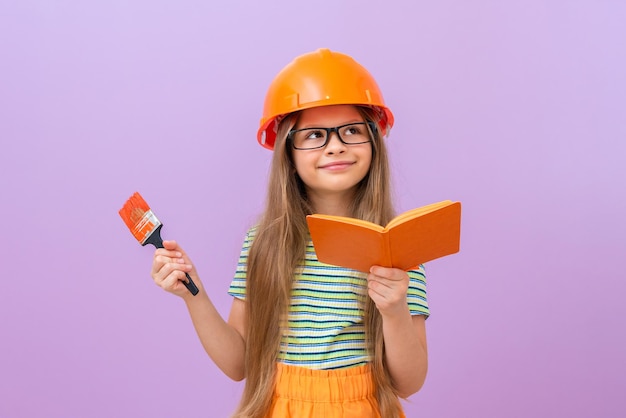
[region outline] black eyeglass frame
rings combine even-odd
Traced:
[[[340,142],[346,145],[357,145],[372,142],[372,133],[376,133],[376,126],[375,122],[369,121],[365,121],[363,122],[357,122],[349,123],[334,127],[327,128],[321,127],[314,127],[299,129],[292,129],[287,135],[287,139],[291,142],[291,146],[295,149],[300,150],[311,150],[323,148],[327,145],[333,132],[335,132]],[[306,131],[308,130],[321,130],[327,133],[325,142],[319,146],[311,148],[300,148],[296,147],[293,140],[293,137],[297,132]],[[339,132],[340,129],[352,125],[365,125],[370,128],[370,132],[368,132],[369,139],[366,141],[349,143],[344,141]]]

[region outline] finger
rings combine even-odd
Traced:
[[[368,284],[372,284],[376,283],[378,285],[374,285],[377,286],[391,287],[393,286],[397,284],[398,283],[385,277],[370,273],[367,277]]]
[[[377,289],[373,288],[368,288],[368,295],[374,303],[379,310],[386,307],[389,303],[389,301],[387,297],[383,294],[378,292]]]
[[[376,280],[371,280],[369,281],[368,282],[368,293],[373,293],[372,292],[380,297],[385,297],[385,296],[389,291],[389,286]],[[371,298],[371,294],[370,295]]]
[[[172,258],[169,257],[165,255],[159,255],[155,254],[152,265],[151,272],[151,276],[156,279],[156,275],[162,270],[164,266],[172,261]]]
[[[154,257],[154,264],[160,266],[164,265],[168,263],[183,264],[188,264],[185,260],[184,258],[172,256],[158,255]]]
[[[162,265],[159,269],[153,272],[152,276],[155,282],[160,283],[166,280],[171,274],[179,275],[181,271],[183,275],[191,270],[192,266],[188,264],[175,262],[167,262]]]
[[[160,287],[167,290],[174,290],[181,285],[180,282],[184,282],[187,280],[186,277],[185,272],[178,270],[172,272],[162,280],[159,284]]]
[[[386,300],[393,300],[400,299],[406,296],[408,286],[408,282],[404,281],[390,280],[385,278],[381,278],[372,274],[368,275],[368,290],[370,290]]]
[[[382,278],[396,281],[405,279],[405,277],[408,278],[408,276],[405,271],[400,269],[388,267],[372,266],[370,269],[370,273]]]
[[[168,241],[163,241],[164,247],[162,250],[164,253],[169,251],[169,254],[175,253],[177,255],[171,255],[169,256],[183,258],[189,263],[191,261],[187,254],[177,242],[173,240],[166,240]]]
[[[154,254],[151,272],[152,275],[156,273],[161,269],[164,264],[173,262],[182,263],[186,262],[182,257],[183,254],[179,251],[174,251],[163,249],[157,249]]]
[[[375,304],[379,311],[384,314],[390,314],[394,312],[400,312],[408,308],[405,293],[399,289],[391,289],[381,285],[377,282],[372,282],[372,285],[368,289],[368,295]]]
[[[177,250],[179,246],[175,240],[163,240],[163,247],[168,250]]]
[[[391,268],[384,267],[380,266],[372,266],[370,269],[370,273],[380,277],[390,277],[391,275]]]
[[[154,255],[162,255],[170,257],[182,257],[183,255],[184,254],[180,251],[176,250],[169,250],[164,248],[160,248],[155,250]]]

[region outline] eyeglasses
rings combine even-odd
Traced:
[[[328,142],[332,132],[335,132],[342,143],[347,145],[360,144],[366,143],[371,141],[370,130],[375,132],[376,126],[374,122],[369,121],[367,122],[359,122],[328,128],[317,128],[319,127],[291,130],[288,134],[287,139],[291,141],[294,149],[303,150],[322,148],[326,146]]]

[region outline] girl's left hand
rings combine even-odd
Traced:
[[[373,266],[370,271],[367,277],[368,285],[368,293],[370,297],[374,302],[381,315],[386,316],[391,316],[399,314],[403,314],[408,313],[407,294],[409,283],[409,276],[405,271],[395,268],[390,268],[377,266]]]

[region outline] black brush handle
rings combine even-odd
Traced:
[[[160,232],[163,225],[161,224],[151,234],[142,245],[151,244],[156,248],[164,248]],[[199,290],[188,273],[185,273],[188,282],[183,282],[185,286],[194,296],[198,294]]]

